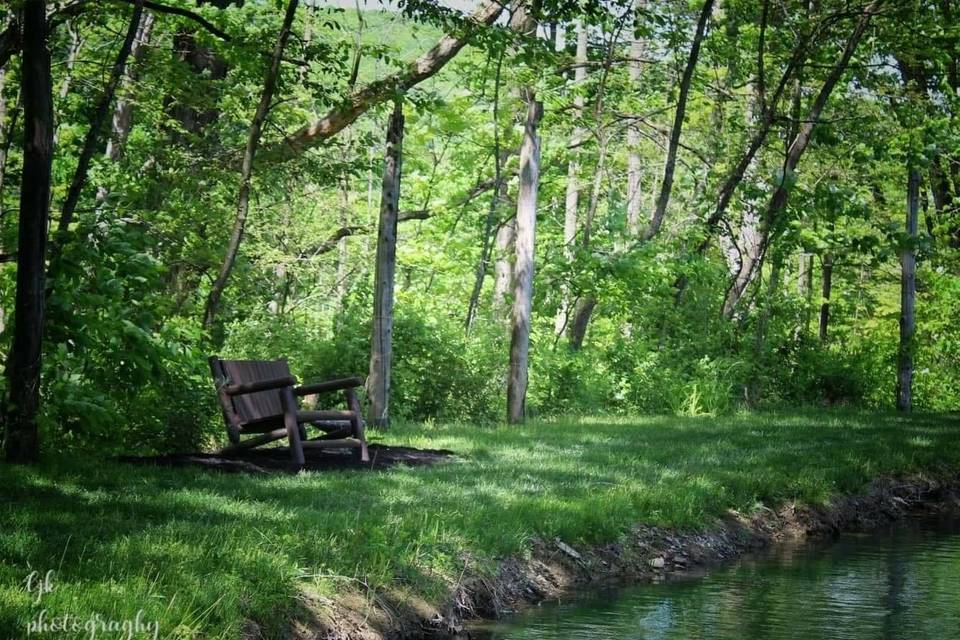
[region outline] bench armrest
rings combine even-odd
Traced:
[[[280,378],[256,381],[248,383],[228,384],[221,387],[221,390],[229,396],[241,395],[293,386],[296,384],[296,379],[290,376]]]
[[[348,378],[339,379],[328,381],[303,385],[294,389],[294,393],[299,396],[309,395],[352,388],[362,386],[364,383],[362,378],[356,377],[350,377]]]

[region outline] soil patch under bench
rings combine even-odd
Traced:
[[[175,454],[142,457],[126,456],[119,458],[120,462],[173,467],[196,467],[226,472],[256,474],[277,473],[295,473],[301,470],[291,462],[289,450],[283,448],[264,448],[245,451],[241,454],[226,456],[218,454],[200,453]],[[315,471],[358,469],[386,469],[397,465],[416,466],[425,466],[456,460],[455,453],[445,450],[434,450],[376,444],[369,444],[370,462],[361,462],[352,452],[341,449],[323,449],[309,448],[304,451],[306,462],[302,470]]]

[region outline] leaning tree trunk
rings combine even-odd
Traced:
[[[650,239],[657,235],[664,218],[672,190],[676,162],[688,98],[693,75],[697,62],[707,23],[712,12],[714,0],[705,0],[699,18],[686,65],[680,83],[680,90],[676,108],[674,121],[670,136],[659,197],[648,227],[643,235],[644,239]]]
[[[909,171],[907,198],[906,231],[911,243],[901,251],[901,293],[900,338],[898,353],[897,410],[907,412],[912,411],[912,383],[914,367],[915,306],[916,290],[916,252],[915,245],[918,233],[918,221],[920,178],[919,171],[912,166]]]
[[[17,286],[15,299],[13,340],[6,372],[9,392],[4,412],[6,427],[6,459],[12,462],[33,462],[39,458],[39,439],[37,419],[40,403],[40,386],[43,326],[44,322],[44,276],[53,148],[53,103],[45,1],[41,0],[26,0],[23,9],[21,92],[25,116],[22,180],[19,217]]]
[[[388,127],[376,256],[374,294],[372,341],[367,390],[369,401],[369,421],[372,426],[389,427],[389,400],[391,377],[393,314],[398,213],[401,182],[402,150],[404,119],[402,111],[402,102],[397,100]]]
[[[821,302],[819,320],[819,339],[821,343],[827,343],[829,332],[830,307],[834,261],[832,255],[828,253],[823,256],[822,265]]]
[[[236,260],[243,237],[249,208],[249,200],[254,158],[260,142],[261,133],[269,113],[280,70],[283,53],[290,35],[299,0],[290,0],[287,6],[284,20],[273,53],[270,66],[265,75],[263,92],[251,124],[242,163],[236,216],[225,256],[217,277],[212,286],[207,298],[203,321],[204,328],[208,329],[212,326],[219,309],[220,301]]]
[[[115,160],[119,159],[131,129],[133,112],[133,103],[128,96],[122,95],[117,99],[112,118],[111,134],[107,142],[105,155],[108,159]],[[140,20],[135,39],[131,47],[130,55],[133,59],[132,63],[126,67],[120,88],[128,91],[137,80],[137,66],[142,64],[151,35],[155,18],[152,13],[144,12]]]
[[[808,114],[789,148],[780,174],[781,178],[763,214],[760,227],[761,246],[757,257],[743,260],[739,271],[733,279],[725,297],[721,315],[730,318],[758,269],[762,267],[763,259],[774,227],[788,202],[789,190],[787,183],[788,177],[793,175],[811,139],[813,131],[819,120],[833,90],[845,72],[872,18],[877,12],[882,4],[882,0],[874,0],[863,12],[846,43],[841,56],[831,68],[829,73],[815,98]]]
[[[531,324],[534,264],[535,233],[540,163],[540,143],[537,128],[542,115],[542,104],[536,100],[532,90],[528,90],[525,98],[528,106],[520,157],[520,182],[517,206],[515,248],[516,256],[514,267],[514,290],[509,375],[507,385],[508,422],[515,424],[525,420],[525,403],[528,380],[529,345]]]
[[[82,190],[86,182],[90,164],[97,147],[118,86],[124,74],[128,57],[138,30],[143,9],[144,0],[135,0],[132,13],[125,38],[118,52],[107,83],[94,109],[78,160],[77,166],[62,206],[55,239],[51,251],[51,279],[56,277],[59,256],[67,237]]]

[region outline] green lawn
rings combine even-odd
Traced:
[[[162,637],[237,638],[244,620],[253,619],[277,631],[295,607],[297,593],[303,589],[325,596],[356,587],[358,579],[375,588],[404,588],[436,601],[461,574],[468,557],[473,567],[491,567],[493,558],[522,551],[533,536],[559,536],[570,544],[613,541],[635,522],[690,527],[704,526],[730,508],[746,511],[792,499],[820,503],[841,492],[858,491],[873,476],[921,471],[960,470],[960,417],[812,412],[695,419],[663,418],[590,418],[537,422],[522,428],[407,425],[375,438],[389,443],[455,450],[463,460],[432,468],[396,469],[384,472],[324,472],[293,476],[249,477],[198,471],[142,468],[88,459],[51,459],[37,469],[0,466],[0,639],[18,637],[39,612],[111,619],[132,619],[141,608],[144,620],[158,620]],[[24,580],[31,570],[54,570],[53,591],[39,599],[24,590]]]

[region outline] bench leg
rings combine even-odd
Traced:
[[[284,413],[284,423],[288,436],[292,458],[295,465],[302,467],[305,463],[305,459],[302,444],[300,430],[296,415],[296,401],[291,387],[283,389],[281,394],[282,406]]]
[[[367,463],[370,460],[364,433],[364,425],[361,412],[361,408],[354,389],[350,388],[345,391],[348,408],[353,414],[351,421],[353,436],[357,438],[360,442],[360,460]]]

